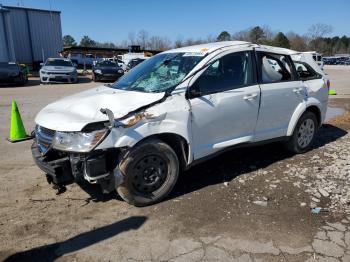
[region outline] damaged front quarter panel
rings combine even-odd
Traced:
[[[190,107],[186,99],[184,99],[184,93],[180,93],[169,96],[162,101],[142,108],[134,111],[121,118],[115,120],[110,133],[102,143],[96,149],[103,149],[112,147],[121,148],[128,148],[133,146],[140,141],[153,135],[168,133],[182,136],[190,144],[190,132],[191,124],[189,120],[190,114]]]

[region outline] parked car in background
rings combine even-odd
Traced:
[[[323,57],[323,60],[324,64],[329,65],[350,65],[350,57],[348,56],[334,56],[330,57]]]
[[[309,51],[307,52],[303,52],[304,54],[308,54],[312,55],[313,60],[317,63],[317,64],[323,71],[324,63],[322,57],[323,56],[315,51]]]
[[[132,69],[132,68],[146,60],[146,59],[141,58],[137,58],[135,59],[131,59],[128,64],[128,66],[127,64],[128,70]]]
[[[75,67],[69,59],[61,58],[48,58],[39,71],[41,84],[42,83],[77,83],[78,81],[78,76],[76,67]]]
[[[234,147],[250,146],[279,140],[293,153],[304,153],[310,149],[319,128],[325,119],[328,99],[328,90],[323,73],[312,58],[291,50],[254,44],[240,41],[228,41],[186,47],[166,51],[156,55],[136,67],[113,84],[101,86],[83,92],[51,104],[42,109],[36,117],[35,139],[32,148],[32,154],[38,166],[46,173],[48,181],[62,187],[69,183],[82,179],[94,184],[100,184],[104,192],[110,192],[116,189],[121,197],[129,203],[138,206],[150,205],[162,200],[172,191],[180,172],[221,151]],[[296,69],[294,63],[300,63],[301,67]],[[291,54],[295,54],[293,63]]]
[[[104,57],[100,56],[91,54],[79,54],[81,53],[75,54],[74,53],[69,55],[68,56],[67,58],[71,60],[73,64],[75,64],[78,66],[84,66],[84,65],[90,68],[93,66],[94,62],[94,61],[98,61],[102,59]]]
[[[108,60],[103,60],[98,62],[93,66],[92,75],[93,81],[97,82],[98,81],[115,81],[124,74],[124,70],[116,63],[112,61]]]
[[[26,72],[18,63],[12,62],[0,62],[0,84],[18,84],[23,85],[28,81],[28,77]]]
[[[146,59],[149,57],[145,56],[145,53],[143,52],[138,52],[136,53],[130,52],[122,55],[118,55],[117,58],[121,60],[126,64],[127,64],[133,59]]]
[[[111,57],[113,58],[103,58],[103,60],[107,60],[117,63],[119,67],[121,67],[125,72],[127,69],[127,65],[121,60],[115,57]]]

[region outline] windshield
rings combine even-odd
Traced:
[[[103,60],[105,61],[101,61],[96,63],[96,67],[116,67],[118,66],[115,62],[107,60]]]
[[[73,66],[71,62],[67,60],[57,59],[48,59],[45,64],[45,66],[58,66],[71,67]]]
[[[18,69],[18,68],[17,64],[13,63],[0,63],[0,69]]]
[[[163,92],[177,86],[204,56],[196,53],[164,53],[155,56],[141,63],[132,69],[129,73],[125,75],[112,85],[113,88],[127,90],[146,92]]]

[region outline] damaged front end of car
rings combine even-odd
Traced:
[[[110,130],[106,127],[96,131],[83,130],[82,132],[62,132],[51,130],[41,126],[37,125],[35,129],[35,139],[31,148],[33,157],[38,167],[46,173],[47,181],[55,186],[53,187],[58,189],[59,193],[65,191],[65,186],[74,182],[81,183],[84,179],[90,183],[97,183],[101,185],[103,192],[108,193],[114,190],[117,183],[121,183],[121,177],[117,169],[118,163],[118,157],[122,150],[117,148],[113,148],[94,150],[103,140],[109,134]]]
[[[123,181],[123,177],[118,167],[121,156],[127,152],[128,147],[114,147],[110,144],[111,147],[103,148],[98,147],[109,135],[113,137],[113,130],[121,133],[131,127],[147,122],[158,121],[160,117],[154,117],[153,114],[146,112],[147,108],[154,104],[150,104],[145,107],[140,108],[129,113],[123,117],[116,120],[113,113],[109,108],[100,109],[100,112],[108,117],[108,121],[96,122],[88,124],[79,132],[65,132],[52,130],[39,125],[35,127],[35,138],[31,148],[33,158],[35,162],[41,170],[45,172],[48,183],[50,184],[61,193],[66,190],[65,186],[75,182],[79,184],[84,181],[94,184],[100,184],[103,193],[109,193],[116,189]]]

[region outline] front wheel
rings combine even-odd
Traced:
[[[98,77],[94,74],[92,75],[92,79],[94,82],[98,82],[99,81]]]
[[[130,150],[122,159],[119,166],[120,170],[124,176],[124,181],[117,189],[118,194],[128,203],[137,206],[147,206],[159,202],[169,194],[175,185],[178,178],[179,168],[179,162],[176,154],[170,146],[158,139],[150,139]]]
[[[306,152],[307,151],[311,148],[315,135],[317,131],[318,125],[316,117],[314,113],[307,111],[300,117],[300,118],[289,141],[288,141],[286,145],[287,149],[297,154]]]

